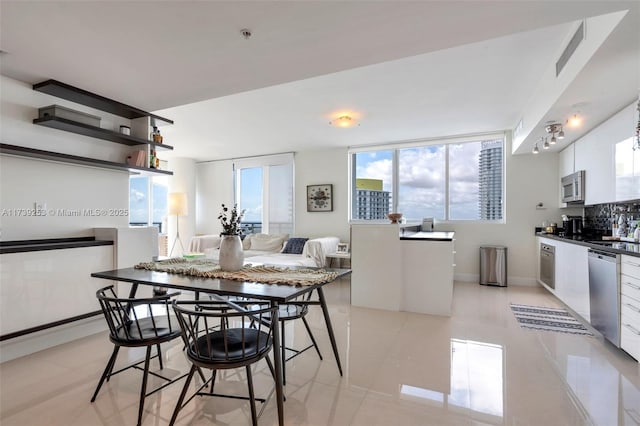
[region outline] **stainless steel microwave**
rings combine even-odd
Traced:
[[[585,171],[581,170],[570,175],[563,177],[561,180],[562,202],[569,203],[584,203],[585,199],[584,185],[585,179]]]

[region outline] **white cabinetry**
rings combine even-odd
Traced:
[[[540,243],[548,244],[555,247],[555,289],[550,289],[545,286],[549,290],[564,303],[586,320],[590,321],[589,283],[588,276],[588,247],[576,244],[563,242],[553,239],[538,237],[538,254]],[[539,273],[539,258],[538,260],[538,275]]]
[[[575,170],[585,170],[585,205],[591,205],[616,201],[616,186],[615,182],[616,172],[615,158],[616,144],[629,138],[633,135],[635,127],[633,120],[635,108],[635,104],[631,104],[613,116],[605,122],[575,142]]]
[[[640,360],[640,258],[625,255],[621,255],[621,348],[637,360]]]
[[[571,144],[561,151],[559,155],[559,177],[561,178],[570,174],[574,173],[575,169],[575,145]]]
[[[623,141],[617,143],[615,147],[615,201],[626,201],[640,199],[640,149],[633,150],[633,138],[631,137]]]
[[[383,224],[353,224],[351,228],[351,261],[352,266],[351,289],[351,304],[356,306],[397,311],[404,311],[447,316],[451,315],[453,288],[453,272],[454,250],[453,233],[427,233],[435,236],[439,234],[452,234],[444,240],[401,240],[399,225]]]
[[[570,174],[574,173],[575,169],[575,144],[571,144],[559,153],[559,179]],[[560,207],[567,207],[567,203],[562,203],[562,189],[559,192],[559,203]],[[557,183],[560,185],[560,182]]]

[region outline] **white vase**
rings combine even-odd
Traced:
[[[236,235],[223,235],[220,245],[219,254],[219,265],[223,271],[238,271],[243,267],[244,255],[240,236]]]

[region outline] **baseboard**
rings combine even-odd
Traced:
[[[44,330],[4,341],[0,343],[0,364],[8,361],[46,349],[104,331],[107,329],[104,317],[100,315],[49,329]]]
[[[535,278],[523,277],[507,276],[507,285],[525,286],[529,286],[536,287],[540,286]],[[479,283],[479,274],[463,273],[454,273],[454,281],[465,282],[472,282]]]

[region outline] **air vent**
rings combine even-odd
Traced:
[[[556,63],[556,78],[568,62],[570,58],[573,54],[577,48],[584,39],[584,26],[585,24],[583,20],[579,26],[575,33],[569,42],[565,49]]]

